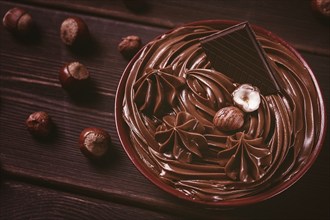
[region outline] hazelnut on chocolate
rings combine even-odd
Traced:
[[[128,36],[121,39],[123,40],[119,43],[118,48],[119,52],[127,59],[131,59],[141,48],[142,46],[142,42],[140,37],[134,35],[130,35],[132,36]]]
[[[233,131],[241,128],[244,124],[244,113],[238,108],[234,106],[229,106],[221,109],[216,113],[213,120],[214,126],[220,130],[225,131]]]
[[[261,101],[260,92],[258,88],[253,86],[249,84],[242,84],[235,89],[232,94],[234,103],[235,105],[245,112],[252,112],[258,109],[260,105]]]

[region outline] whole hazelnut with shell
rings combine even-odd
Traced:
[[[87,158],[92,159],[97,159],[101,158],[105,156],[111,144],[111,138],[109,134],[104,130],[100,128],[94,127],[88,127],[90,128],[85,128],[81,133],[79,139],[79,146],[81,151]]]
[[[23,35],[30,34],[33,28],[34,24],[33,20],[31,16],[28,12],[21,8],[16,7],[11,9],[4,15],[3,20],[3,24],[6,29],[13,33]]]
[[[73,47],[82,46],[90,40],[90,33],[87,25],[84,21],[84,20],[79,17],[67,17],[62,23],[60,29],[60,36],[63,43],[68,46]]]
[[[86,67],[86,66],[76,61],[69,63],[62,67],[59,73],[59,80],[63,88],[69,91],[75,92],[80,90],[86,86],[89,80],[90,76],[89,72]]]
[[[53,129],[53,123],[50,116],[45,112],[43,111],[39,111],[31,114],[29,116],[26,120],[25,123],[29,132],[34,136],[40,138],[45,138],[49,136],[50,136],[51,132]]]
[[[118,49],[121,54],[127,59],[131,59],[141,48],[142,46],[142,42],[140,37],[134,35],[130,35],[132,36],[128,36],[121,39],[123,40],[118,44]]]
[[[216,113],[213,119],[214,126],[218,129],[222,131],[233,131],[241,128],[244,124],[244,113],[238,108],[234,106],[229,106],[221,109]]]

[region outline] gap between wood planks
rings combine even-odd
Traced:
[[[34,185],[76,195],[79,196],[86,196],[92,199],[98,199],[104,201],[114,202],[115,203],[153,211],[160,212],[166,214],[170,214],[175,216],[188,217],[191,219],[201,219],[208,215],[208,219],[217,219],[220,217],[224,217],[228,220],[232,219],[231,214],[227,211],[233,211],[233,208],[212,209],[208,208],[204,208],[195,204],[189,203],[185,203],[185,201],[178,200],[177,203],[163,202],[159,200],[132,194],[125,194],[117,191],[108,192],[92,188],[88,186],[78,186],[68,182],[63,181],[63,179],[55,180],[57,179],[51,179],[30,175],[22,170],[11,167],[7,167],[3,164],[0,182],[3,182],[12,180]]]
[[[49,9],[50,8],[61,10],[70,11],[78,13],[83,13],[87,15],[90,15],[102,17],[113,18],[122,21],[128,21],[132,23],[136,23],[156,27],[171,29],[179,25],[168,20],[161,19],[157,18],[152,18],[140,15],[136,15],[128,12],[122,12],[118,11],[92,7],[84,6],[72,3],[67,3],[59,2],[55,0],[50,0],[46,1],[42,0],[30,0],[23,2],[17,0],[13,1],[23,4],[33,5]],[[326,48],[314,48],[310,46],[292,43],[289,43],[296,49],[300,51],[323,56],[330,56],[330,51]]]
[[[127,12],[122,12],[113,10],[109,10],[101,8],[97,8],[70,3],[59,2],[55,0],[43,1],[45,0],[30,0],[23,2],[19,0],[13,0],[21,4],[25,4],[31,6],[36,6],[43,7],[49,9],[56,9],[60,10],[76,12],[77,13],[81,13],[85,15],[90,15],[102,17],[112,18],[123,21],[128,21],[133,23],[137,23],[141,24],[148,25],[155,27],[166,28],[173,28],[178,25],[168,20],[147,17]]]

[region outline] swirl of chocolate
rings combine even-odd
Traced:
[[[271,152],[267,147],[263,146],[263,142],[262,138],[251,139],[250,137],[242,132],[238,132],[234,135],[227,138],[227,149],[223,150],[218,153],[219,162],[220,166],[225,166],[225,171],[227,176],[234,180],[238,180],[245,182],[251,182],[259,179],[263,176],[265,172],[264,167],[268,167],[271,163]]]
[[[224,75],[220,74],[214,70],[206,69],[192,69],[185,72],[186,82],[186,88],[182,92],[181,96],[179,97],[181,106],[180,105],[180,109],[183,109],[189,112],[197,118],[208,130],[213,129],[213,118],[216,112],[220,109],[224,107],[229,105],[233,105],[231,94],[235,87],[230,79]]]
[[[164,123],[157,127],[155,135],[156,140],[160,143],[160,152],[165,152],[169,149],[172,149],[172,153],[175,159],[181,160],[185,162],[192,162],[192,155],[195,155],[199,157],[203,157],[201,151],[202,149],[207,147],[207,142],[205,138],[202,134],[204,131],[204,127],[191,115],[187,112],[183,111],[178,113],[177,115],[167,115],[163,117]]]
[[[220,201],[241,198],[256,194],[277,184],[291,179],[308,161],[319,138],[320,130],[321,110],[316,89],[308,70],[295,54],[286,47],[265,34],[256,31],[257,37],[276,72],[276,77],[282,88],[281,94],[265,96],[261,95],[261,104],[257,111],[246,114],[244,125],[239,131],[223,132],[214,127],[212,120],[216,112],[221,108],[233,105],[231,95],[238,85],[225,75],[212,69],[199,42],[199,38],[210,35],[226,27],[218,27],[186,25],[165,34],[146,45],[133,65],[126,83],[123,105],[123,117],[130,130],[131,143],[141,160],[160,180],[194,200],[211,201]]]
[[[146,74],[137,81],[134,85],[135,88],[136,86],[134,100],[141,111],[151,112],[153,114],[160,114],[163,107],[169,106],[173,106],[176,99],[178,91],[176,90],[180,87],[185,84],[185,79],[182,77],[173,76],[172,71],[172,67],[158,70],[148,69],[146,70]]]

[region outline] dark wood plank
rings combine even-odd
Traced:
[[[146,27],[133,25],[130,24],[85,16],[83,17],[90,27],[95,39],[95,50],[92,54],[83,56],[73,53],[62,44],[59,38],[59,28],[61,21],[71,14],[67,13],[53,13],[49,10],[35,10],[31,8],[31,12],[36,20],[42,33],[40,42],[30,44],[21,42],[2,29],[1,34],[1,65],[1,129],[1,158],[4,170],[24,176],[31,176],[59,184],[71,186],[77,185],[82,188],[97,189],[112,195],[118,195],[137,200],[144,196],[150,205],[153,201],[153,196],[169,198],[166,194],[150,184],[151,190],[140,191],[148,182],[133,166],[120,146],[115,127],[114,118],[114,96],[118,82],[127,62],[117,51],[117,45],[123,36],[136,33],[148,41],[165,30]],[[95,87],[94,93],[87,100],[79,101],[69,96],[60,86],[58,79],[58,72],[65,62],[77,59],[87,66],[91,73]],[[102,166],[91,163],[80,153],[77,144],[79,135],[84,127],[97,126],[106,129],[113,138],[113,155],[110,161]],[[41,109],[49,112],[57,126],[57,136],[53,141],[44,143],[31,138],[24,125],[24,121],[30,113]],[[12,5],[1,7],[1,14],[5,13]],[[49,19],[42,19],[50,15]]]
[[[141,199],[140,203],[129,201],[132,198],[121,199],[112,195],[108,196],[106,192],[99,191],[99,189],[70,188],[56,185],[47,180],[40,181],[40,179],[33,181],[19,177],[14,177],[15,181],[10,180],[6,182],[16,182],[20,185],[25,185],[22,181],[33,183],[33,187],[40,188],[38,187],[56,188],[57,190],[69,192],[72,197],[79,198],[83,198],[87,200],[97,201],[97,206],[102,206],[107,203],[102,201],[109,201],[113,205],[112,203],[127,204],[134,210],[136,209],[132,207],[138,207],[141,209],[153,210],[159,212],[161,216],[169,214],[191,219],[227,219],[229,220],[248,219],[322,219],[326,220],[330,218],[329,209],[329,186],[330,182],[328,176],[328,172],[324,172],[327,168],[324,161],[329,159],[329,148],[324,148],[320,156],[309,172],[299,181],[293,186],[284,192],[267,201],[253,205],[232,209],[208,210],[200,207],[184,204],[181,201],[171,200],[174,204],[172,207],[165,203],[160,203],[154,202],[153,205],[144,204],[145,200],[137,195],[134,198]],[[6,207],[7,212],[12,212],[9,210],[16,210],[15,213],[17,214],[16,206],[7,205],[6,195],[8,190],[4,183],[0,186],[0,218],[1,216],[1,208]],[[17,195],[9,194],[13,197],[27,195],[28,192],[18,192]],[[63,212],[71,212],[74,207],[63,207]],[[26,203],[32,195],[21,199],[20,203]],[[147,220],[147,212],[139,217]],[[59,198],[59,204],[63,198]],[[145,187],[148,188],[147,184]]]
[[[72,219],[132,219],[140,217],[144,219],[180,219],[177,217],[138,208],[90,198],[48,189],[43,187],[36,186],[14,181],[5,181],[0,188],[0,219]]]
[[[163,32],[167,29],[104,18],[80,15],[89,26],[95,39],[95,47],[90,54],[81,55],[71,52],[61,43],[58,35],[60,22],[67,16],[75,13],[56,10],[25,6],[37,20],[41,34],[40,41],[29,43],[21,42],[13,37],[1,27],[0,40],[0,141],[0,158],[3,170],[8,177],[78,194],[142,207],[163,212],[180,214],[191,218],[205,216],[216,219],[222,217],[227,219],[256,218],[263,219],[271,213],[271,218],[277,219],[282,217],[285,212],[288,219],[305,217],[316,219],[329,218],[329,149],[324,147],[316,163],[306,175],[290,189],[276,197],[266,202],[251,206],[233,210],[206,210],[173,198],[157,188],[144,178],[134,167],[124,152],[119,142],[114,123],[114,96],[119,79],[127,63],[116,50],[117,44],[122,36],[133,34],[140,35],[145,43]],[[92,97],[82,102],[71,98],[66,92],[61,89],[57,79],[58,70],[66,62],[74,59],[78,59],[87,65],[91,72],[95,87]],[[101,166],[89,162],[79,151],[77,147],[77,139],[81,130],[88,126],[97,126],[105,128],[111,135],[114,141],[113,156],[109,158],[109,162]],[[31,138],[24,126],[24,121],[30,112],[42,109],[48,111],[53,118],[58,128],[57,138],[49,142],[41,142]],[[324,93],[329,92],[329,57],[319,56],[307,53],[302,53],[312,67]],[[14,4],[1,2],[0,14],[11,8]],[[325,96],[328,109],[329,109],[329,97]],[[326,141],[324,146],[329,146],[329,136]]]
[[[95,1],[73,0],[75,1],[55,0],[44,1],[42,0],[31,0],[23,2],[29,2],[34,4],[81,12],[137,22],[169,28],[185,23],[199,20],[212,19],[224,19],[246,21],[262,26],[282,37],[298,49],[314,53],[326,55],[330,56],[330,38],[329,25],[319,20],[313,13],[310,6],[310,0],[293,0],[280,2],[275,0],[267,1],[251,0],[253,1],[238,0],[234,1],[214,0],[194,1],[190,0],[174,1],[161,1],[145,0],[146,10],[141,13],[133,13],[124,5],[123,1],[107,1],[101,0]]]

